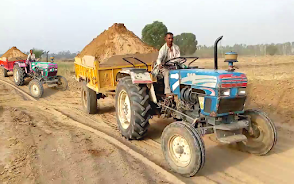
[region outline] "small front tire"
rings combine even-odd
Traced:
[[[68,86],[68,83],[65,77],[61,76],[57,76],[58,80],[57,85],[57,89],[59,89],[63,91],[67,90]]]
[[[203,167],[205,160],[205,150],[203,142],[201,137],[197,131],[193,131],[192,126],[187,125],[183,122],[174,122],[167,126],[164,130],[162,134],[161,141],[162,148],[165,159],[173,171],[182,175],[186,177],[190,177],[195,175]]]
[[[239,150],[245,152],[246,152],[260,156],[265,155],[270,152],[276,143],[277,139],[277,133],[276,128],[274,124],[266,114],[260,111],[256,110],[246,110],[243,114],[249,116],[251,120],[251,131],[246,131],[248,130],[243,129],[243,134],[247,137],[247,141],[239,142],[237,144]]]
[[[44,91],[43,86],[41,82],[35,79],[34,79],[30,81],[29,86],[30,93],[33,97],[38,98],[39,98],[43,95]]]

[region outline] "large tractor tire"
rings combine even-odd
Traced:
[[[43,86],[41,82],[35,79],[34,79],[30,81],[29,84],[29,90],[31,95],[36,98],[40,98],[43,95],[44,91]]]
[[[260,111],[256,110],[246,110],[243,115],[248,115],[251,119],[251,127],[248,131],[244,129],[243,134],[247,137],[247,141],[242,142],[238,142],[237,145],[240,151],[248,152],[249,153],[262,156],[262,155],[266,155],[272,149],[276,143],[277,139],[277,132],[274,124],[266,114]]]
[[[22,68],[17,65],[15,65],[13,69],[13,75],[14,81],[17,86],[22,86],[24,84],[25,72],[24,68]]]
[[[186,123],[182,122],[174,122],[167,126],[162,133],[161,142],[162,149],[165,159],[170,167],[173,171],[182,175],[186,177],[190,177],[193,176],[200,171],[200,169],[204,166],[205,160],[205,147],[202,139],[199,133],[190,125]]]
[[[95,114],[97,111],[97,96],[95,91],[87,87],[86,82],[83,82],[81,94],[82,103],[84,111],[89,114]]]
[[[119,82],[116,89],[115,103],[116,113],[116,117],[119,129],[122,135],[128,139],[140,139],[144,137],[147,132],[149,125],[149,120],[151,116],[150,114],[151,106],[149,103],[149,96],[147,91],[148,89],[145,84],[141,84],[137,85],[132,83],[131,77],[123,77]]]
[[[8,70],[6,70],[3,66],[3,75],[4,77],[8,77]]]
[[[57,89],[59,89],[63,91],[67,90],[68,86],[68,83],[65,77],[61,76],[57,76],[58,80],[57,85]]]

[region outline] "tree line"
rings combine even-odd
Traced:
[[[227,52],[233,51],[238,53],[239,55],[248,56],[253,56],[276,55],[294,55],[294,42],[285,42],[287,43],[271,44],[259,44],[255,45],[237,44],[230,46],[229,45],[223,46],[219,44],[218,52],[219,56],[223,56]],[[174,35],[174,43],[178,45],[181,51],[181,55],[189,56],[208,57],[213,57],[214,53],[214,49],[213,46],[199,45],[197,40],[196,35],[190,32],[186,32],[178,35]],[[164,38],[166,33],[169,31],[165,24],[159,21],[154,21],[154,22],[145,26],[142,30],[142,39],[145,43],[158,49],[160,49],[165,42]],[[48,59],[52,56],[58,59],[73,59],[78,53],[67,51],[63,51],[56,53],[48,53]],[[36,58],[40,58],[47,59],[47,51],[41,49],[33,48]],[[29,51],[24,53],[29,54]]]
[[[227,52],[233,51],[238,53],[240,55],[254,56],[275,55],[294,55],[294,42],[285,42],[287,43],[273,44],[262,44],[252,45],[240,44],[236,44],[232,46],[225,46],[219,45],[219,50],[218,55],[223,56]],[[174,36],[174,43],[178,45],[181,51],[181,55],[197,56],[202,57],[214,57],[214,46],[198,45],[195,34],[191,33],[182,33],[182,34]],[[158,49],[165,43],[164,38],[166,32],[167,34],[168,29],[163,23],[158,21],[154,21],[154,22],[145,26],[142,31],[142,40],[146,43]]]

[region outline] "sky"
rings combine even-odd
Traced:
[[[232,45],[236,43],[250,44],[294,42],[294,0],[0,0],[1,4],[0,17],[0,54],[5,52],[14,45],[22,51],[27,51],[32,48],[38,48],[51,51],[49,53],[68,50],[72,52],[80,51],[94,38],[102,32],[110,27],[114,23],[124,23],[126,27],[141,38],[141,32],[145,25],[157,20],[163,22],[171,32],[175,35],[185,32],[189,32],[195,34],[199,44],[204,45],[212,45],[217,37],[224,35],[221,45]]]

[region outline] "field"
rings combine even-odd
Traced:
[[[83,112],[80,97],[80,84],[74,80],[74,63],[57,61],[59,68],[58,74],[66,77],[69,82],[69,90],[63,92],[45,87],[44,97],[36,101],[31,99],[4,83],[0,83],[0,182],[5,183],[150,183],[178,183],[169,181],[167,175],[160,172],[133,157],[126,151],[119,148],[102,137],[95,134],[93,130],[88,130],[76,124],[81,123],[95,129],[103,132],[115,138],[169,172],[169,168],[164,160],[160,146],[160,136],[165,126],[169,124],[172,120],[153,118],[146,138],[142,141],[128,141],[122,138],[117,128],[113,97],[98,100],[99,113],[93,115],[89,115]],[[204,136],[206,150],[206,162],[204,168],[194,177],[188,179],[177,175],[173,175],[185,183],[291,183],[294,172],[294,142],[293,138],[294,132],[294,117],[293,113],[294,105],[294,84],[293,79],[294,56],[267,56],[263,57],[240,57],[237,70],[246,73],[249,81],[248,92],[249,96],[245,108],[259,108],[266,112],[274,121],[278,130],[278,140],[277,144],[268,156],[260,157],[251,155],[237,151],[233,146],[226,146],[216,143],[213,136]],[[194,64],[200,67],[213,68],[213,59],[201,59]],[[4,78],[0,70],[0,79],[13,85],[13,77]],[[219,67],[224,69],[228,66],[219,58]],[[28,88],[26,84],[18,88],[28,93]]]
[[[248,91],[249,97],[246,104],[248,108],[258,108],[262,109],[270,115],[273,118],[282,123],[290,124],[294,124],[294,99],[294,88],[294,83],[292,79],[294,78],[294,70],[292,69],[294,66],[294,56],[266,56],[262,57],[240,57],[239,62],[234,65],[240,68],[236,70],[246,74],[249,81]],[[65,62],[57,61],[60,74],[66,76],[71,81],[71,85],[76,86],[73,79],[74,69],[74,64],[70,62]],[[210,59],[200,59],[193,64],[203,68],[214,68],[213,58]],[[224,58],[219,58],[219,69],[227,69],[227,63],[223,62]]]

